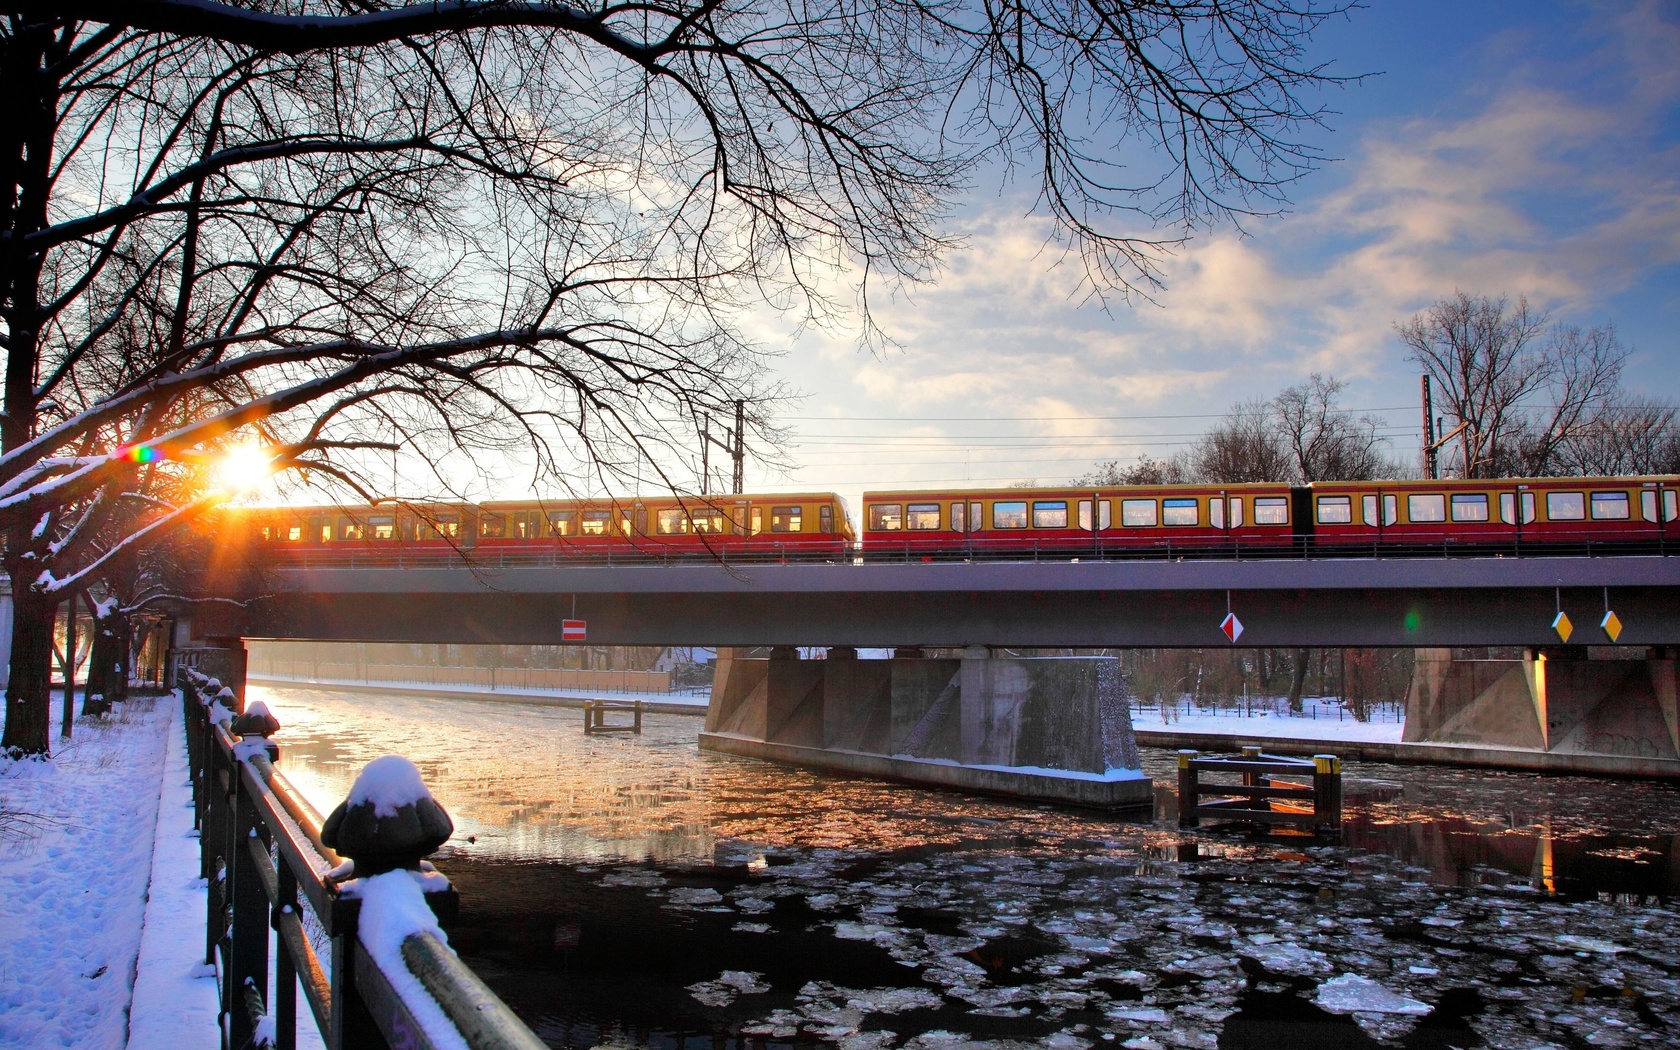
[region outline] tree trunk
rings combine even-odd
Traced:
[[[6,726],[0,748],[14,757],[48,754],[51,662],[57,602],[36,592],[15,570],[12,574],[13,618],[9,679],[6,695]]]
[[[125,700],[128,675],[127,656],[131,647],[132,626],[115,601],[109,601],[106,615],[99,615],[100,606],[96,604],[86,693],[82,714],[103,715],[109,713],[113,704]]]
[[[1294,653],[1290,690],[1288,699],[1290,711],[1300,713],[1303,709],[1302,699],[1308,670],[1309,650],[1304,648],[1297,648]]]

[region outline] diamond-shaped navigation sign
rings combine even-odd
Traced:
[[[1551,626],[1563,642],[1567,643],[1573,631],[1573,625],[1566,613],[1559,611],[1553,621]]]
[[[1616,642],[1622,629],[1622,623],[1614,612],[1607,609],[1600,626],[1612,643]]]
[[[1220,625],[1220,630],[1227,636],[1231,643],[1235,643],[1243,632],[1244,628],[1237,616],[1233,613],[1228,613]]]

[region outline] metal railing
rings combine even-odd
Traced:
[[[405,983],[383,969],[356,937],[360,900],[339,890],[345,860],[321,842],[321,816],[274,767],[279,750],[265,738],[278,727],[271,716],[234,716],[234,692],[194,669],[182,668],[182,695],[201,856],[201,874],[209,885],[205,959],[218,969],[222,1050],[268,1045],[288,1050],[296,1046],[297,990],[300,986],[328,1050],[434,1047],[433,1037],[402,990]],[[545,1045],[433,933],[411,933],[400,945],[405,966],[473,1050],[538,1050]],[[435,914],[451,918],[459,902],[452,888],[425,894]],[[272,998],[269,971],[270,929],[278,934]]]

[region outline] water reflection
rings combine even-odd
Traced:
[[[469,903],[450,937],[467,960],[553,1046],[761,1047],[831,1042],[846,1050],[950,1050],[969,1045],[1079,1050],[1098,1045],[1272,1047],[1280,1033],[1306,1045],[1537,1045],[1547,1042],[1668,1039],[1680,1027],[1680,919],[1667,902],[1677,889],[1680,794],[1670,785],[1349,763],[1344,842],[1330,847],[1305,836],[1177,827],[1172,753],[1145,752],[1157,789],[1156,811],[1129,819],[853,780],[697,752],[695,717],[649,716],[643,736],[584,737],[578,710],[382,695],[257,689],[281,719],[282,768],[320,809],[335,806],[364,762],[389,751],[414,759],[460,829],[438,861]],[[1343,1010],[1322,989],[1345,978],[1369,1003]]]

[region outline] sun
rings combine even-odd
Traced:
[[[273,471],[273,465],[269,452],[256,444],[234,446],[220,456],[214,469],[217,486],[235,493],[247,493],[262,485]]]

